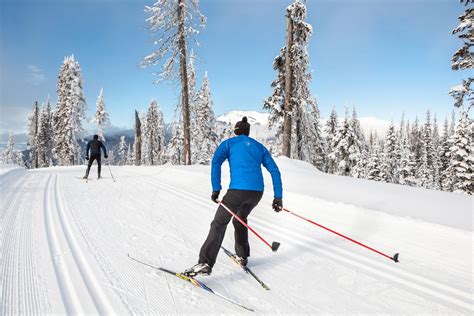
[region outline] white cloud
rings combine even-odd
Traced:
[[[27,67],[29,71],[28,78],[28,83],[29,81],[32,85],[37,86],[39,85],[46,80],[46,76],[45,75],[39,67],[35,65],[28,65]]]

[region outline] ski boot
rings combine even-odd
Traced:
[[[183,275],[185,275],[189,277],[194,277],[199,275],[206,276],[211,274],[212,270],[212,268],[206,263],[199,263],[190,268],[185,270],[183,273]]]
[[[248,260],[247,258],[244,258],[237,255],[234,256],[234,257],[236,261],[237,262],[242,266],[244,267],[247,266]]]

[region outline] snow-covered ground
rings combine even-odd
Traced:
[[[117,181],[113,183],[107,168],[103,167],[104,179],[86,182],[76,178],[83,175],[85,167],[59,167],[29,171],[18,169],[0,175],[1,230],[0,249],[0,314],[76,313],[165,314],[188,313],[251,313],[178,279],[130,260],[128,253],[154,264],[180,271],[196,263],[199,249],[207,234],[216,206],[210,200],[209,166],[164,166],[153,167],[111,167]],[[396,263],[284,212],[276,213],[271,209],[272,194],[270,178],[266,176],[267,190],[261,202],[249,217],[249,224],[268,240],[282,242],[279,251],[274,254],[254,236],[250,236],[252,251],[249,266],[272,290],[266,291],[221,253],[211,276],[199,278],[211,288],[261,313],[298,313],[473,314],[473,237],[472,198],[456,194],[432,191],[323,174],[303,162],[279,158],[277,162],[283,174],[285,207],[389,254],[400,253],[400,262]],[[233,249],[233,228],[230,224],[223,246]],[[228,172],[223,172],[224,184],[228,184]]]

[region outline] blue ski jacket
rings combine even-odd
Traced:
[[[230,183],[229,189],[260,191],[264,191],[264,184],[261,166],[262,165],[268,170],[272,178],[274,193],[274,198],[282,198],[282,184],[280,172],[275,162],[264,145],[253,139],[245,135],[240,135],[224,141],[220,144],[215,153],[212,161],[211,172],[212,191],[219,191],[222,189],[221,182],[221,165],[227,158],[229,162],[231,182]]]

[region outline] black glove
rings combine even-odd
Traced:
[[[84,158],[87,160],[89,160],[89,157],[87,156]]]
[[[274,198],[272,205],[272,209],[273,208],[275,212],[279,212],[281,211],[283,206],[282,201],[282,199],[280,198]]]
[[[104,158],[108,158],[108,155],[104,155]]]
[[[217,200],[219,196],[220,192],[221,191],[213,191],[211,197],[212,201],[216,203],[218,203]]]

